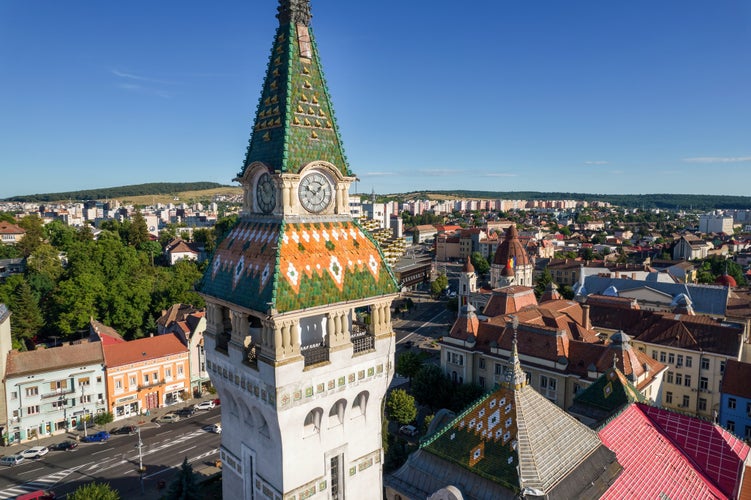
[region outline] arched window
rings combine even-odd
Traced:
[[[352,409],[352,418],[359,416],[365,416],[366,412],[369,395],[368,391],[363,391],[356,396],[353,402]]]
[[[305,419],[304,424],[304,435],[309,436],[320,432],[320,428],[323,412],[322,408],[315,408],[308,413]]]
[[[347,404],[347,401],[344,399],[339,399],[331,408],[329,414],[329,426],[332,427],[342,424],[344,420],[344,416]]]

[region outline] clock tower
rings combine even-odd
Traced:
[[[208,371],[222,401],[222,432],[223,497],[237,499],[380,498],[382,493],[382,402],[393,373],[394,334],[391,328],[390,307],[398,286],[375,240],[349,214],[348,189],[355,179],[347,163],[312,31],[309,0],[280,0],[277,30],[246,156],[237,178],[243,186],[243,207],[238,221],[218,247],[199,287],[208,305],[205,344]]]

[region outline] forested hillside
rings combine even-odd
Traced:
[[[77,191],[15,196],[4,201],[31,202],[47,202],[67,200],[77,201],[118,199],[137,196],[150,195],[173,194],[186,191],[197,191],[224,187],[220,184],[211,182],[194,182],[190,183],[152,183]]]

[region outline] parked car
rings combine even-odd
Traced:
[[[217,423],[216,424],[210,425],[204,428],[209,432],[216,433],[221,433],[222,431],[221,424]]]
[[[86,421],[79,421],[76,427],[77,431],[83,431],[84,429],[84,424],[87,429],[89,429],[95,426],[93,420],[88,420]]]
[[[20,464],[25,460],[23,456],[19,454],[10,455],[4,456],[0,459],[0,465],[10,466],[14,466]]]
[[[27,459],[34,459],[41,458],[49,452],[48,448],[44,446],[36,446],[22,451],[20,454]]]
[[[137,432],[137,427],[133,425],[128,425],[120,427],[110,430],[111,434],[119,435],[122,434],[126,434],[128,435],[133,434]]]
[[[54,444],[49,447],[50,450],[61,451],[70,451],[75,449],[78,447],[78,443],[70,440],[66,440],[59,443]]]
[[[410,340],[403,342],[403,346],[407,349],[413,348],[414,342]]]
[[[195,410],[192,406],[188,406],[177,410],[173,413],[175,413],[181,417],[189,417],[195,414]]]
[[[213,399],[213,402],[215,406],[219,406],[221,403],[220,398],[215,398],[217,399]]]
[[[175,413],[168,413],[157,418],[154,420],[158,423],[172,423],[176,422],[180,420],[180,416]]]
[[[415,436],[419,433],[416,427],[412,425],[403,425],[399,428],[399,432],[406,435],[411,436]]]
[[[105,442],[110,438],[110,434],[106,431],[102,431],[86,436],[81,440],[86,443],[99,442]]]
[[[209,401],[204,401],[199,403],[194,406],[195,410],[204,410],[204,411],[213,409],[215,406],[213,400],[207,400]]]
[[[16,497],[16,500],[55,500],[56,496],[54,491],[48,490],[36,490],[31,492],[20,495]]]

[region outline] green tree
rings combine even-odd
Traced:
[[[110,487],[109,483],[102,483],[92,482],[83,485],[67,495],[67,500],[120,500],[120,496],[118,492]]]
[[[38,298],[34,296],[30,285],[25,280],[16,288],[11,307],[12,314],[11,316],[12,334],[14,347],[22,350],[26,349],[25,342],[37,335],[44,323],[43,317],[39,307]]]
[[[36,215],[30,215],[23,218],[18,221],[18,226],[24,229],[26,232],[23,238],[16,244],[23,255],[27,256],[31,255],[34,251],[44,240],[43,220]]]
[[[542,296],[545,290],[549,283],[553,282],[552,276],[547,266],[537,278],[534,290],[536,295],[538,299]]]
[[[198,487],[197,479],[192,467],[188,462],[186,457],[185,457],[180,470],[171,484],[168,490],[162,498],[165,500],[199,500],[202,498]]]
[[[411,351],[406,351],[401,353],[397,360],[396,367],[396,372],[403,376],[407,377],[411,381],[415,374],[421,369],[424,364],[424,357]]]
[[[413,421],[417,414],[417,409],[415,403],[415,398],[402,389],[395,389],[390,392],[386,402],[386,408],[390,418],[402,424],[407,424]]]
[[[484,275],[488,273],[490,269],[490,265],[485,257],[481,253],[477,252],[473,252],[470,257],[472,265],[474,266],[476,273],[480,276]]]
[[[195,229],[193,236],[194,236],[194,240],[198,245],[203,247],[205,252],[210,255],[212,254],[216,246],[216,238],[214,230],[205,228]]]
[[[443,373],[440,367],[431,363],[426,364],[416,373],[411,382],[411,391],[417,401],[421,404],[429,406],[433,410],[447,407],[450,405],[453,389],[453,385],[448,378]]]
[[[431,284],[431,292],[434,297],[439,297],[441,293],[445,290],[448,285],[448,280],[447,276],[442,272]]]
[[[140,210],[136,210],[132,217],[128,228],[127,229],[127,240],[130,245],[137,248],[141,245],[149,241],[150,241],[150,236],[147,223]]]
[[[102,426],[114,422],[114,415],[110,412],[102,412],[104,413],[99,413],[94,416],[94,424]]]

